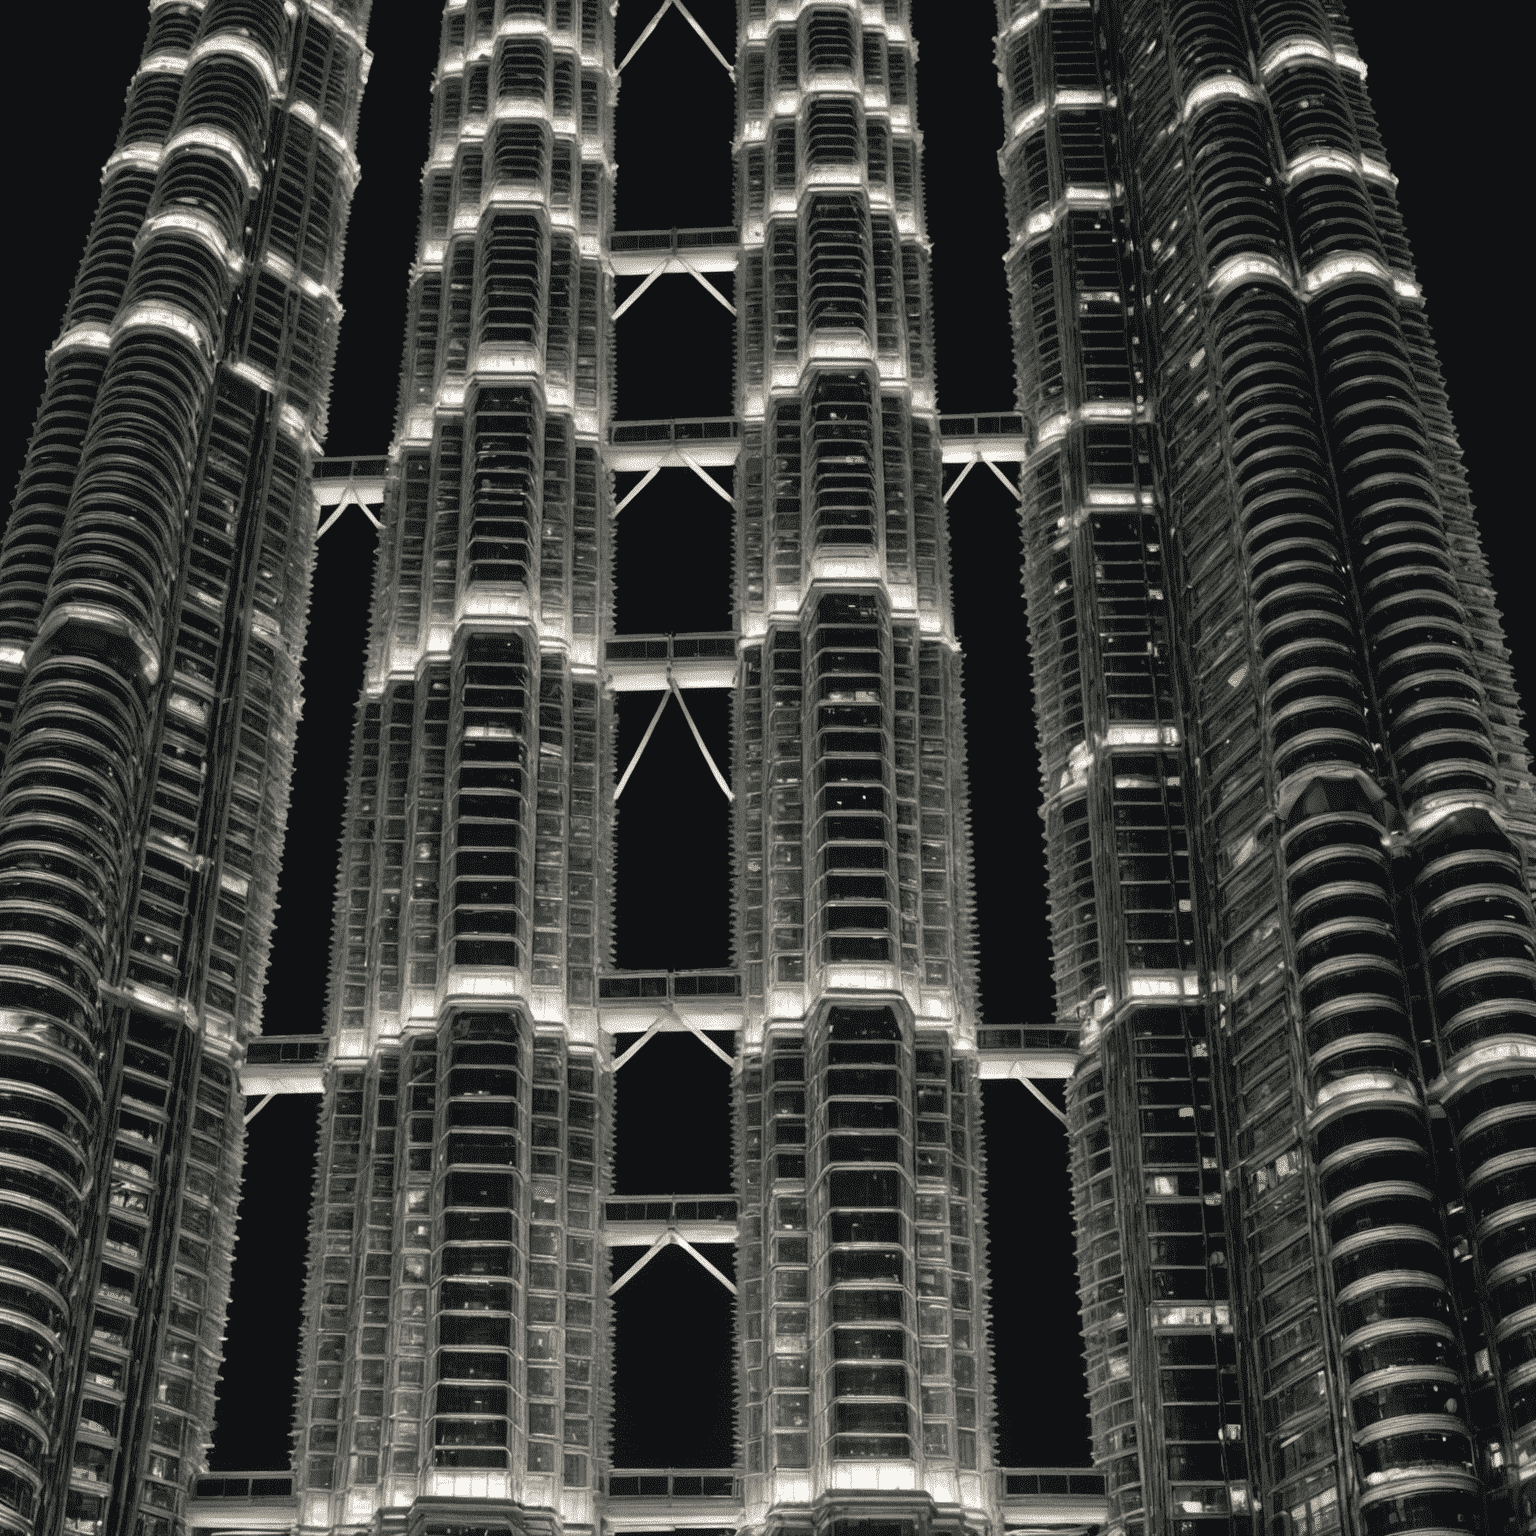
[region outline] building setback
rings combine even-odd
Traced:
[[[613,33],[606,9],[536,3],[446,8],[365,696],[360,707],[330,1002],[335,1064],[323,1118],[297,1458],[301,1524],[326,1528],[369,1521],[380,1506],[519,1520],[540,1509],[578,1526],[598,1519],[613,1346],[601,1215],[613,1141],[614,1049],[597,1007],[612,946],[614,703],[600,643],[612,636],[611,325]],[[749,1516],[878,1505],[898,1519],[985,1523],[991,1510],[974,1013],[956,640],[949,611],[910,38],[903,6],[873,15],[827,5],[741,16],[738,56],[738,272],[735,726],[736,974],[725,978],[740,1027],[734,1074],[739,1192],[740,1438]]]
[[[241,1072],[259,1023],[316,521],[308,480],[324,425],[367,3],[158,0],[0,559],[0,1527],[88,1536],[180,1536],[188,1527],[427,1536],[640,1527],[610,1469],[616,1276],[609,1249],[641,1225],[612,1195],[617,1069],[660,1028],[732,1033],[733,1198],[669,1207],[652,1244],[735,1237],[736,1463],[721,1526],[846,1536],[1095,1528],[1119,1536],[1513,1533],[1536,1522],[1536,945],[1531,898],[1536,807],[1518,702],[1412,259],[1348,22],[1338,0],[997,0],[1021,499],[1056,993],[1049,1043],[1070,1053],[1066,1106],[1097,1508],[1027,1506],[994,1461],[992,1380],[988,1275],[979,1082],[1011,1032],[978,1021],[959,649],[952,613],[933,339],[909,0],[742,0],[737,12],[734,230],[614,234],[614,12],[599,0],[450,0],[444,9],[402,371],[338,880],[290,1502],[279,1511],[187,1501],[209,1437],[241,1168]],[[613,968],[617,691],[729,684],[733,947],[730,970],[668,977]],[[662,659],[613,627],[616,470],[733,464],[733,630]],[[734,420],[662,433],[614,422],[614,272],[735,271]]]
[[[0,1170],[0,1527],[167,1536],[182,1528],[186,1489],[206,1450],[221,1352],[243,1147],[238,1071],[246,1043],[258,1030],[289,781],[316,521],[310,474],[325,429],[345,220],[358,172],[352,150],[366,55],[366,0],[292,4],[261,0],[157,0],[60,337],[48,355],[46,388],[0,558]]]

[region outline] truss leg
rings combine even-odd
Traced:
[[[733,494],[725,490],[689,453],[679,448],[677,451],[684,463],[688,467],[712,490],[734,509],[735,503]]]
[[[252,1108],[246,1112],[243,1118],[243,1123],[248,1125],[272,1100],[276,1096],[275,1093],[268,1093]]]
[[[350,504],[350,498],[345,494],[342,499],[334,508],[326,519],[321,523],[316,532],[317,539],[324,535],[339,519]]]
[[[634,754],[615,789],[614,798],[617,801],[639,761],[671,696],[672,691],[664,692],[649,724]]]
[[[1003,484],[1016,499],[1021,497],[1021,486],[1015,484],[1006,476],[995,462],[991,460],[984,460],[987,466],[998,480]]]
[[[641,480],[622,498],[614,508],[613,514],[616,518],[624,509],[660,472],[660,466],[652,466],[643,476]]]
[[[1064,1112],[1058,1109],[1038,1088],[1030,1078],[1021,1071],[1016,1069],[1011,1075],[1021,1082],[1030,1094],[1064,1125],[1068,1123]]]
[[[672,1240],[689,1254],[708,1272],[715,1278],[733,1295],[737,1295],[737,1286],[727,1277],[693,1245],[678,1234],[671,1233]]]
[[[682,17],[703,39],[703,44],[720,62],[720,67],[734,80],[736,73],[725,56],[716,48],[708,33],[693,19],[693,14],[681,0],[673,0],[673,4],[682,13]]]
[[[627,53],[618,67],[618,73],[622,73],[623,70],[655,30],[666,11],[673,4],[675,0],[663,0],[655,14]]]
[[[686,704],[681,691],[669,674],[668,683],[671,692],[675,694],[699,749],[717,783],[729,801],[734,803],[734,793],[718,768],[707,748]]]
[[[677,258],[696,281],[719,303],[734,317],[737,312],[735,306],[699,271],[683,257],[679,256]]]
[[[663,260],[648,273],[638,288],[627,297],[613,312],[612,319],[615,321],[633,305],[638,299],[665,271],[665,260]]]
[[[979,453],[968,460],[948,489],[943,492],[943,501],[947,504],[953,495],[980,459]]]
[[[734,1067],[733,1059],[709,1038],[696,1024],[679,1014],[674,1014],[679,1020],[700,1042],[729,1067]]]
[[[623,1051],[613,1064],[613,1071],[617,1071],[642,1049],[660,1030],[664,1022],[669,1018],[679,1017],[669,1008],[657,1017],[635,1043]]]
[[[611,1297],[616,1293],[663,1249],[674,1240],[675,1234],[669,1231],[656,1239],[645,1253],[619,1277],[611,1282],[608,1293]]]

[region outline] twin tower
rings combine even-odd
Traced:
[[[1075,1053],[1067,1100],[1092,1438],[1115,1536],[1511,1531],[1530,1516],[1536,1449],[1536,967],[1528,871],[1536,814],[1517,704],[1421,297],[1351,35],[1336,0],[1002,0],[998,22],[1028,597],[1060,1033]],[[310,475],[325,425],[368,0],[156,0],[0,559],[0,1530],[83,1536],[182,1536],[211,1421],[242,1163],[241,1079],[264,985],[317,519]],[[608,1252],[617,1027],[691,1027],[699,998],[614,973],[614,254],[614,196],[615,20],[600,0],[450,0],[444,11],[400,395],[342,847],[295,1449],[293,1524],[306,1532],[594,1531],[605,1521],[613,1343]],[[992,1380],[960,661],[951,612],[910,0],[740,0],[735,61],[737,229],[708,250],[736,272],[732,741],[734,969],[708,1002],[733,1030],[738,1526],[862,1536],[1035,1528],[1005,1504],[991,1450]],[[680,236],[653,266],[694,261]]]

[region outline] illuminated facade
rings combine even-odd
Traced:
[[[356,714],[324,1040],[299,1076],[323,1093],[291,1482],[283,1509],[185,1504],[209,1431],[241,1161],[240,1089],[258,1082],[258,1021],[316,518],[305,482],[323,425],[367,5],[160,0],[61,340],[0,566],[0,935],[0,1526],[92,1536],[286,1528],[323,1533],[652,1529],[611,1466],[615,1291],[665,1242],[734,1245],[736,1469],[716,1480],[719,1525],[845,1536],[1095,1527],[1118,1536],[1304,1536],[1513,1531],[1529,1520],[1536,1453],[1536,964],[1528,868],[1536,811],[1517,702],[1412,262],[1348,25],[1335,0],[1000,0],[998,53],[1019,407],[1006,448],[937,411],[909,0],[743,0],[737,11],[734,229],[614,233],[614,14],[601,0],[452,0],[445,5],[363,693]],[[943,465],[1019,462],[1057,1003],[1050,1026],[984,1029],[977,1021],[959,654],[950,606]],[[1090,1421],[1106,1496],[1051,1508],[993,1462],[991,1380],[979,1082],[1064,1056]],[[731,689],[732,968],[684,977],[613,969],[617,692]],[[663,465],[733,467],[732,632],[673,640],[614,636],[614,517]],[[732,1035],[733,1196],[611,1200],[617,1069],[660,1028]],[[694,424],[614,421],[614,275],[736,272],[733,418]],[[647,1255],[619,1276],[610,1251],[644,1229]]]
[[[1081,1058],[1067,1090],[1094,1457],[1108,1478],[1110,1522],[1128,1531],[1440,1532],[1528,1528],[1536,1453],[1531,1132],[1536,1129],[1536,989],[1528,867],[1536,818],[1518,705],[1419,289],[1348,22],[1334,0],[1141,0],[1046,7],[1002,0],[999,21],[1014,327],[1028,454],[1022,491],[1059,1019],[1081,1021]]]
[[[46,387],[0,562],[0,1126],[0,1528],[170,1536],[211,1431],[243,1152],[238,1066],[259,1021],[288,788],[315,525],[310,473],[326,418],[344,227],[357,170],[351,147],[366,61],[366,1],[157,0],[60,338],[48,355]]]
[[[613,294],[605,257],[644,260],[645,239],[611,237],[615,69],[610,14],[594,0],[446,7],[365,696],[359,710],[329,1005],[334,1061],[322,1121],[294,1489],[301,1526],[334,1529],[398,1508],[415,1520],[556,1518],[582,1527],[601,1517],[612,1350],[603,1196],[610,1185],[616,1016],[644,993],[611,972],[614,752],[612,525]],[[981,1525],[991,1510],[975,1038],[957,649],[949,609],[910,36],[901,4],[867,16],[842,4],[741,12],[737,57],[737,229],[661,241],[707,265],[725,246],[738,273],[735,635],[726,638],[733,693],[737,968],[688,1001],[675,983],[651,1011],[732,1016],[739,1197],[737,1266],[742,1497],[750,1520],[867,1515]]]

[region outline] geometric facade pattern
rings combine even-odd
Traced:
[[[368,16],[368,0],[155,0],[0,557],[0,1529],[90,1536],[179,1536],[191,1526],[439,1536],[703,1524],[846,1536],[1100,1525],[1120,1536],[1513,1531],[1536,1520],[1536,802],[1514,681],[1409,246],[1347,17],[1339,0],[997,0],[1017,409],[1001,432],[938,416],[911,0],[740,0],[733,79],[735,225],[715,231],[615,232],[615,15],[597,0],[451,0],[444,6],[395,429],[386,457],[319,480]],[[1054,962],[1055,1018],[1032,1032],[978,1019],[959,647],[951,609],[944,462],[1017,463]],[[1063,1074],[1095,1476],[1059,1505],[994,1464],[981,1080]],[[383,509],[364,689],[355,715],[323,1046],[258,1042],[315,541],[366,478]],[[213,1419],[249,1094],[298,1085],[322,1097],[291,1481],[276,1512],[191,1499]],[[731,807],[731,969],[671,975],[614,968],[619,690],[681,710]],[[610,1463],[615,1290],[677,1243],[734,1293],[736,1470],[709,1489],[672,1473],[648,1516]],[[660,1031],[687,1033],[731,1064],[734,1190],[729,1199],[612,1198],[622,1067]],[[659,640],[615,634],[615,520],[663,466],[692,470],[731,504],[731,629]],[[692,273],[735,317],[732,417],[668,425],[615,420],[615,319],[664,272]],[[687,696],[729,690],[730,759],[710,760]]]

